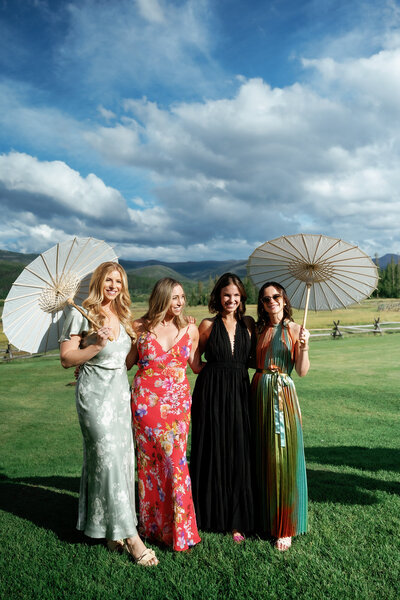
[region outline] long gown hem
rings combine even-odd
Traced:
[[[190,468],[196,514],[200,529],[218,532],[228,532],[235,529],[242,532],[251,532],[254,527],[253,504],[253,477],[251,459],[250,388],[247,365],[251,342],[245,323],[241,320],[237,322],[234,340],[233,352],[227,331],[220,315],[216,316],[205,350],[206,365],[196,380],[193,396],[192,417],[192,444]]]
[[[190,386],[186,376],[186,367],[191,348],[191,339],[187,330],[171,349],[165,351],[152,333],[146,332],[140,335],[137,342],[139,354],[139,368],[135,376],[132,392],[132,404],[133,422],[137,446],[137,453],[140,530],[145,537],[170,546],[176,551],[186,550],[200,541],[198,533],[192,495],[191,483],[186,455],[187,442],[189,433],[191,400]]]
[[[263,375],[259,372],[254,375],[252,383],[253,396],[252,415],[254,438],[254,460],[256,471],[256,501],[258,530],[272,537],[292,537],[307,533],[308,526],[307,511],[307,485],[301,413],[294,382],[290,376],[295,364],[294,342],[289,329],[285,324],[280,323],[274,326],[267,327],[258,340],[257,349],[257,369],[264,370]]]
[[[83,532],[86,536],[95,539],[102,539],[115,540],[131,538],[135,537],[139,534],[136,528],[133,532],[132,530],[125,531],[127,530],[119,530],[109,533],[111,532],[104,531],[100,532],[89,529],[85,529],[85,528],[77,525],[76,529]]]

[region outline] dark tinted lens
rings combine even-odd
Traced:
[[[267,296],[263,297],[262,302],[266,304],[268,304],[270,303],[272,299],[276,301],[281,298],[281,294],[275,294],[271,297]]]

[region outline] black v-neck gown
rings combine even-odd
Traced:
[[[193,393],[192,410],[192,432],[190,470],[194,503],[198,527],[204,530],[217,531],[230,531],[234,529],[243,532],[252,531],[254,524],[252,486],[252,471],[250,451],[250,387],[247,364],[251,346],[251,341],[245,323],[241,320],[237,323],[233,355],[228,333],[219,314],[215,319],[205,350],[206,365],[198,376]]]

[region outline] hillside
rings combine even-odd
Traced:
[[[183,280],[186,278],[193,281],[207,281],[211,277],[213,278],[229,271],[234,272],[241,277],[246,276],[246,266],[247,260],[215,261],[199,261],[177,262],[166,262],[153,260],[143,261],[130,261],[123,259],[118,260],[128,273],[135,272],[139,269],[161,266],[174,271]],[[151,276],[151,270],[146,270],[147,276]],[[160,275],[161,277],[170,275]]]
[[[18,263],[24,265],[26,265],[33,261],[38,255],[36,254],[26,254],[8,251],[4,250],[0,250],[0,261],[5,262],[14,263]]]
[[[389,253],[379,258],[375,258],[372,260],[376,263],[375,264],[379,263],[378,264],[381,269],[385,269],[392,261],[392,260],[397,264],[400,260],[400,256],[396,254]]]
[[[149,266],[144,266],[136,268],[130,269],[125,266],[122,262],[126,261],[120,261],[124,267],[128,275],[127,276],[148,278],[157,280],[165,277],[169,277],[175,279],[191,281],[190,278],[183,276],[172,268],[163,264],[156,264]]]
[[[203,261],[167,262],[154,260],[136,261],[120,259],[120,263],[127,271],[129,282],[129,287],[134,298],[147,298],[155,282],[162,277],[170,277],[182,281],[189,297],[196,287],[201,295],[205,288],[209,287],[211,280],[225,272],[233,272],[243,278],[246,276],[246,266],[247,260]],[[12,284],[26,265],[36,258],[37,254],[25,254],[0,250],[0,298],[5,298]],[[400,256],[396,254],[387,254],[374,260],[378,262],[380,268],[384,270],[393,259],[396,265],[400,261]]]
[[[186,293],[190,295],[200,282],[206,283],[225,272],[231,271],[243,278],[246,274],[246,260],[220,261],[193,261],[169,263],[155,260],[141,261],[131,261],[120,259],[120,263],[127,271],[129,283],[129,288],[133,297],[143,299],[147,298],[156,281],[164,277],[169,277],[181,281],[185,286]],[[26,265],[36,258],[37,254],[25,254],[0,250],[0,298],[4,299],[7,295],[11,286]]]
[[[11,287],[14,282],[18,277],[26,265],[20,262],[4,260],[0,258],[0,299],[5,299]]]

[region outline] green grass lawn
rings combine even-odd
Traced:
[[[399,447],[400,415],[400,336],[386,334],[381,337],[359,336],[336,340],[328,339],[312,342],[310,351],[312,367],[307,378],[295,379],[302,409],[309,485],[309,533],[296,539],[290,551],[281,555],[265,540],[250,538],[241,546],[234,545],[229,535],[202,533],[202,542],[189,553],[175,553],[168,549],[156,548],[161,563],[154,569],[137,568],[127,557],[110,554],[101,542],[88,539],[75,530],[82,446],[74,403],[73,373],[62,369],[56,357],[33,358],[0,364],[1,390],[0,414],[1,450],[1,501],[0,566],[2,574],[0,596],[6,598],[73,599],[250,599],[263,598],[314,599],[397,599],[400,576],[400,500],[399,491],[400,451]]]

